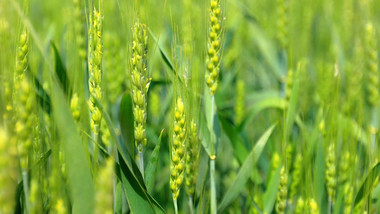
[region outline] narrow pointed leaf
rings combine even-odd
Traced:
[[[256,164],[266,144],[276,125],[272,125],[260,138],[247,157],[239,171],[238,174],[232,184],[228,189],[223,198],[218,208],[219,213],[220,212],[224,210],[240,193],[243,189],[246,183],[250,176],[252,171]]]
[[[57,124],[58,132],[63,144],[65,159],[67,166],[68,182],[70,186],[72,202],[73,202],[73,213],[87,214],[92,214],[94,206],[94,188],[90,168],[86,159],[83,145],[82,143],[73,119],[70,112],[69,107],[66,103],[63,93],[59,87],[59,85],[54,82],[52,85],[52,94],[53,114]]]
[[[158,161],[159,159],[159,155],[161,144],[162,135],[164,131],[164,128],[161,132],[157,141],[157,143],[152,153],[151,154],[150,158],[145,170],[145,180],[148,192],[151,193],[152,193],[154,183],[155,179],[155,174],[157,166]]]

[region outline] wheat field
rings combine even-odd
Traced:
[[[379,65],[380,49],[380,1],[374,0],[101,0],[0,0],[0,214],[112,214],[218,213],[275,214],[380,214]]]

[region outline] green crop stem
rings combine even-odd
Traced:
[[[193,197],[191,196],[189,196],[188,203],[190,211],[190,214],[194,214],[193,199]]]
[[[144,170],[144,162],[143,155],[143,151],[138,151],[138,160],[139,158],[138,162],[138,166],[143,177],[144,179],[144,173],[145,175]]]
[[[214,119],[215,113],[214,99],[214,95],[212,95],[211,98],[211,118],[210,116],[211,121],[211,125],[212,135],[215,136],[211,138],[213,142],[211,142],[211,146],[210,165],[210,195],[211,199],[210,212],[212,214],[216,214],[217,212],[217,202],[216,195],[215,176],[215,161],[216,157],[215,150],[215,140],[216,140],[214,131],[213,130]]]
[[[173,197],[173,201],[175,212],[175,214],[178,214],[178,210],[177,199],[174,199]]]
[[[30,205],[29,200],[29,194],[28,179],[28,175],[27,171],[23,170],[22,172],[23,184],[25,200],[25,213],[29,213],[29,209]]]

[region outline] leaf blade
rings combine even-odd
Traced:
[[[260,138],[256,144],[247,157],[238,173],[238,174],[232,184],[228,189],[220,204],[218,208],[218,212],[220,212],[230,204],[240,193],[244,187],[246,182],[248,180],[254,165],[258,160],[266,144],[276,125],[275,124],[270,127],[267,130]]]

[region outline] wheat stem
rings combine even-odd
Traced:
[[[29,193],[28,182],[28,178],[27,171],[23,170],[22,172],[23,184],[25,199],[25,213],[29,213]]]
[[[210,173],[211,197],[211,214],[216,214],[217,212],[217,203],[216,196],[215,179],[215,159],[211,159],[210,162]]]
[[[194,197],[190,196],[189,195],[188,206],[189,204],[190,214],[194,214],[193,199],[193,198]]]
[[[331,196],[329,196],[328,201],[328,214],[331,214],[332,208],[332,201]]]
[[[178,210],[177,199],[174,199],[173,197],[173,201],[175,212],[175,214],[178,214]]]
[[[211,147],[210,166],[210,187],[211,193],[210,191],[211,203],[211,208],[210,213],[213,214],[217,213],[217,203],[216,196],[215,177],[215,157],[216,159],[215,152],[215,139],[214,137],[214,142],[211,142]],[[211,98],[211,118],[210,116],[211,124],[211,130],[213,130],[214,118],[215,111],[214,102],[214,95],[212,95]]]
[[[144,179],[144,162],[143,155],[143,151],[139,151],[138,154],[139,157],[138,166],[143,177]]]

